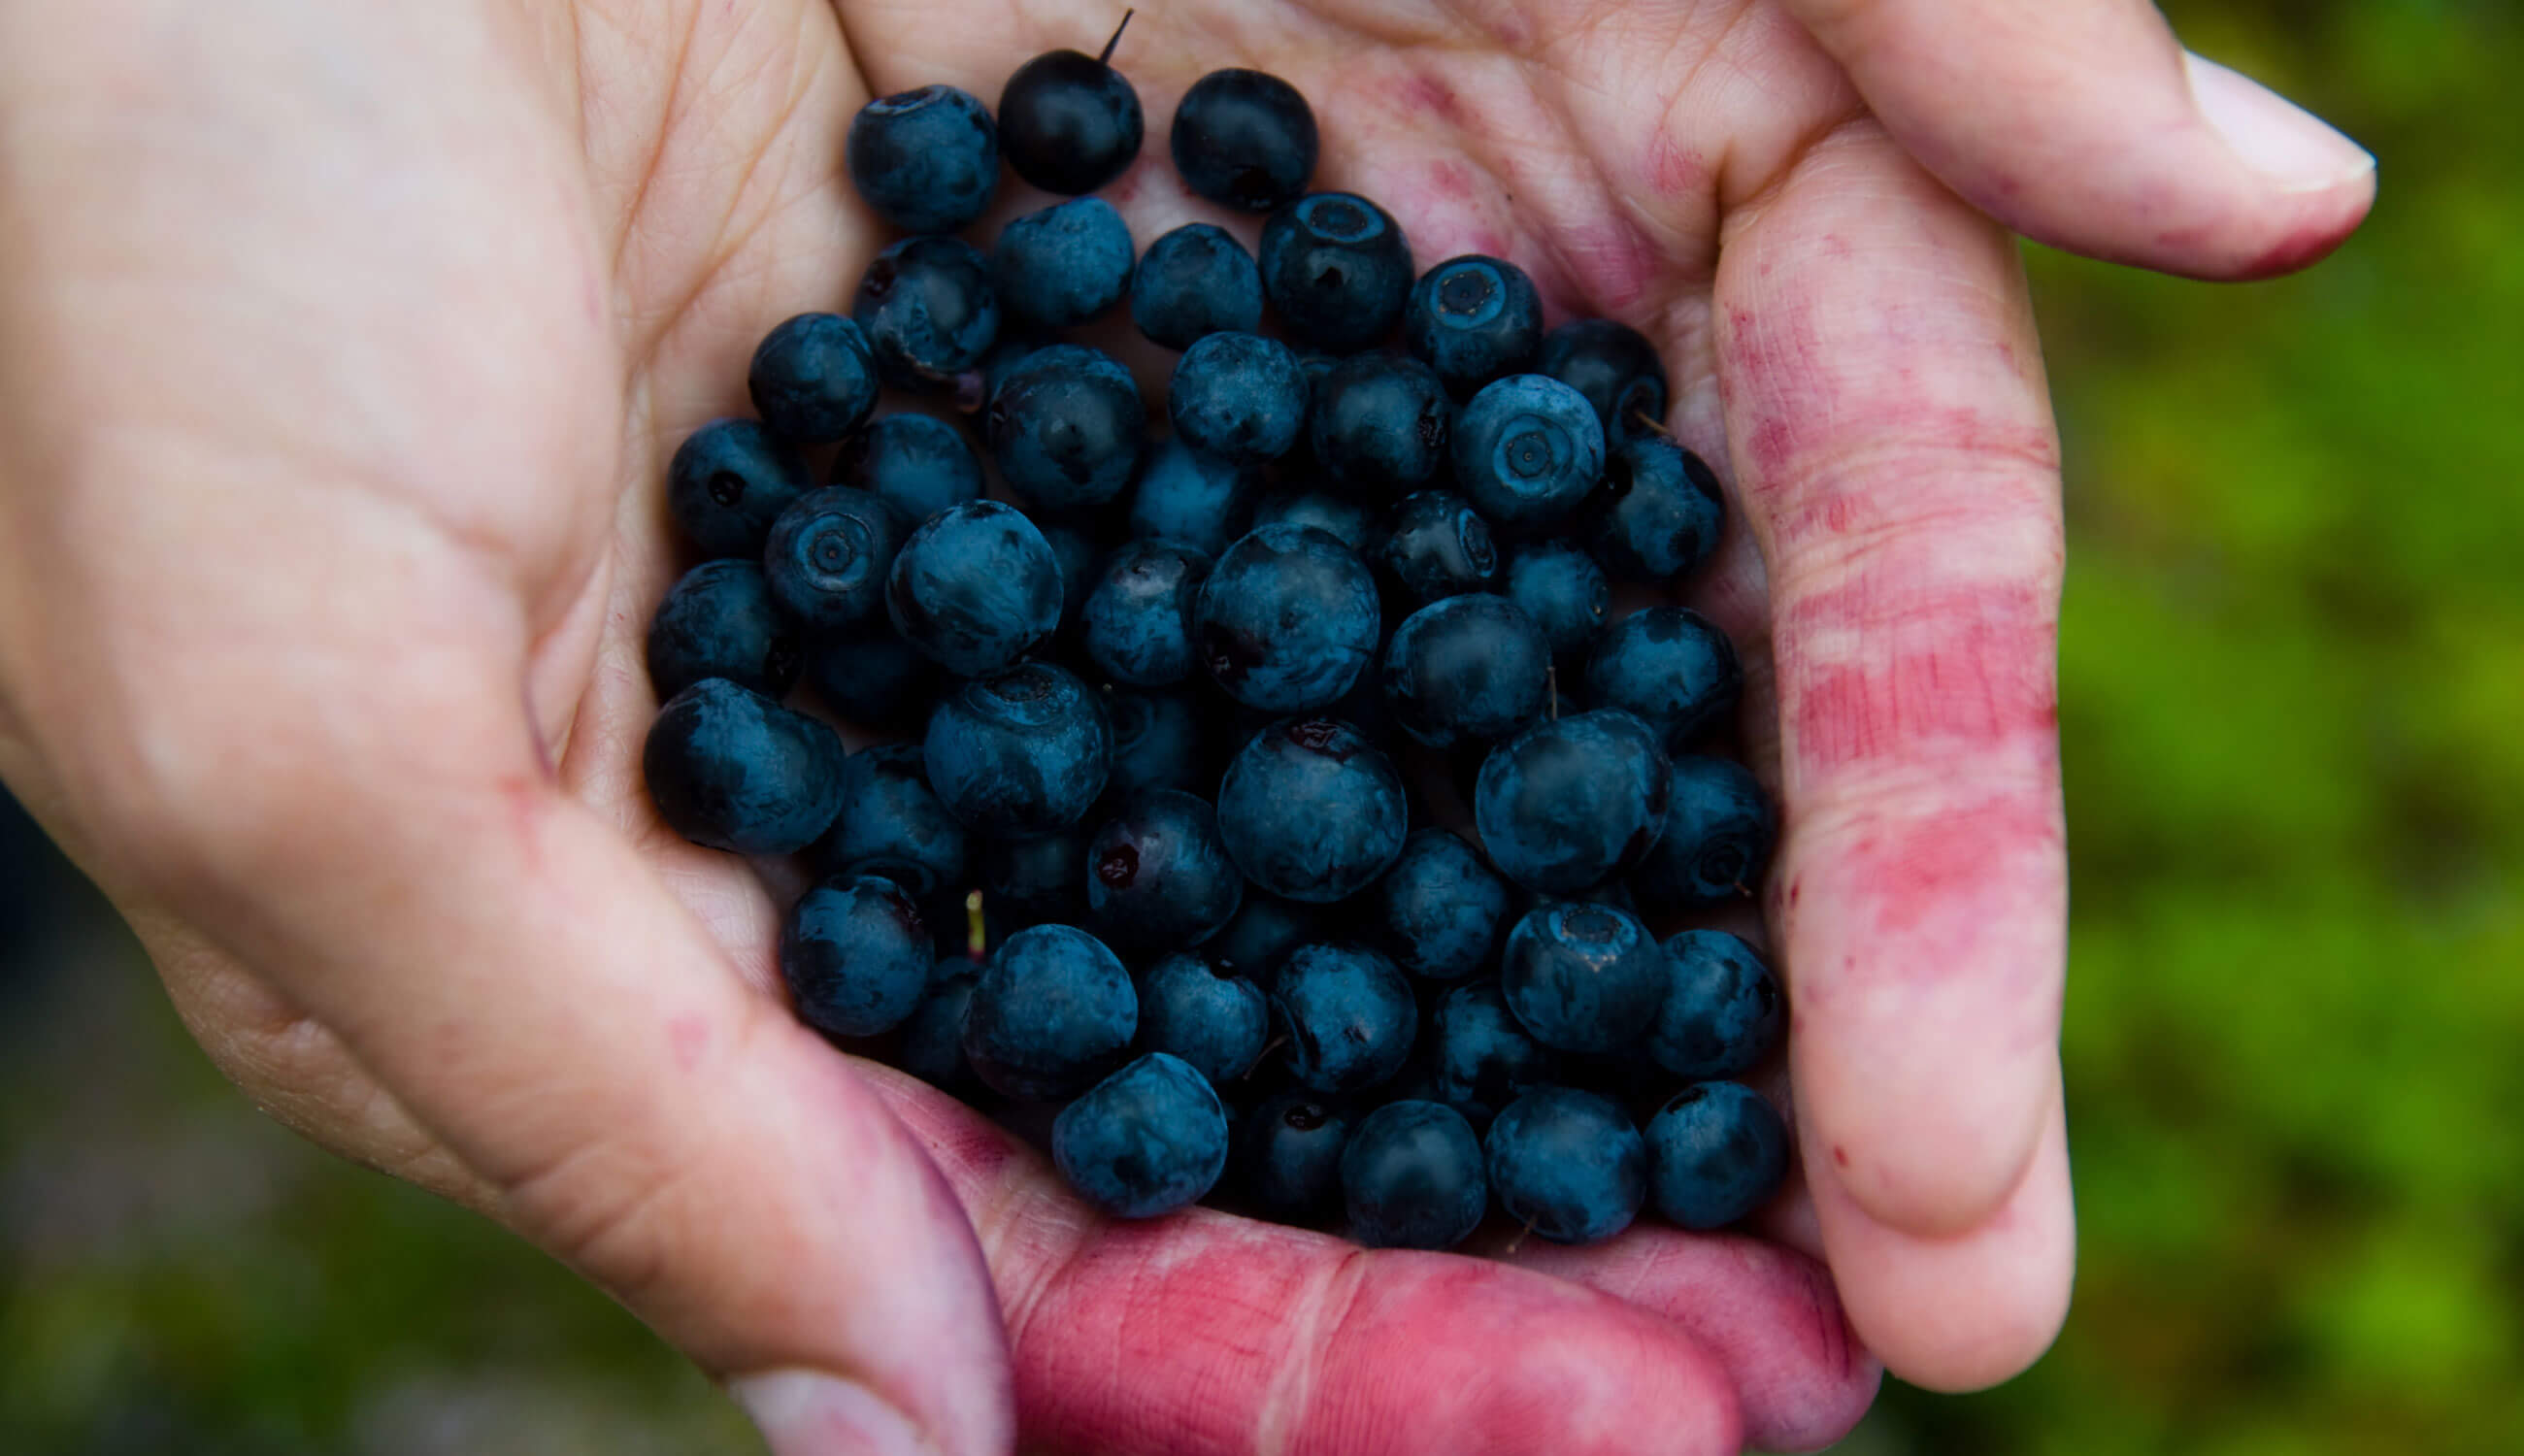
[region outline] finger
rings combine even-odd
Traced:
[[[1785,837],[1770,882],[1794,1008],[1790,1043],[1810,1174],[1892,1229],[1954,1237],[1984,1223],[2017,1188],[2056,1101],[2056,1047],[2063,964],[2065,877],[2055,711],[2055,647],[2062,552],[2056,449],[2023,285],[2011,244],[1862,121],[1813,149],[1761,207],[1732,217],[1718,282],[1720,368],[1738,492],[1771,570]],[[1891,1310],[1851,1306],[1862,1336],[1908,1379],[1926,1357]],[[1844,1254],[1824,1230],[1835,1272]],[[1994,1310],[1996,1324],[2035,1323]]]
[[[2237,73],[2185,52],[2148,0],[2059,0],[2035,6],[2009,0],[1788,0],[1789,8],[1849,71],[1872,112],[1916,158],[1970,202],[2029,237],[2095,257],[2209,278],[2256,278],[2299,268],[2332,251],[2363,218],[2374,194],[2374,159],[2330,126]]]
[[[1363,1249],[1335,1238],[1198,1209],[1151,1224],[1113,1223],[1089,1214],[1061,1190],[1039,1157],[987,1120],[898,1074],[868,1069],[898,1114],[925,1141],[981,1231],[1006,1309],[1028,1451],[1226,1456],[1270,1452],[1384,1456],[1453,1453],[1736,1453],[1747,1430],[1723,1368],[1686,1330],[1644,1309],[1530,1272],[1459,1256]],[[1749,1318],[1782,1314],[1767,1303]]]

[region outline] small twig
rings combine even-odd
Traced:
[[[1526,1238],[1533,1233],[1535,1224],[1530,1220],[1527,1220],[1523,1227],[1500,1250],[1502,1256],[1512,1255],[1517,1252]]]
[[[1273,1051],[1287,1043],[1288,1038],[1285,1033],[1272,1038],[1256,1055],[1253,1061],[1240,1076],[1239,1080],[1247,1080],[1264,1065]]]
[[[1555,660],[1546,665],[1546,682],[1548,698],[1548,718],[1554,722],[1559,718],[1559,701],[1557,687],[1557,666]]]
[[[965,901],[967,917],[967,951],[970,958],[978,962],[986,958],[987,936],[982,890],[976,889],[969,892]]]
[[[1135,9],[1127,9],[1121,22],[1097,58],[1100,64],[1108,64],[1121,38],[1131,20],[1136,13]]]
[[[1649,416],[1642,411],[1634,409],[1631,413],[1631,417],[1637,424],[1670,441],[1675,438],[1672,430],[1662,422]]]

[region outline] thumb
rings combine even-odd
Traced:
[[[2241,74],[2183,50],[2153,4],[2140,0],[1787,0],[1788,7],[1851,74],[1872,112],[1918,162],[1970,203],[2030,238],[2090,256],[2204,278],[2236,279],[2272,275],[2306,266],[2338,247],[2363,218],[2374,196],[2374,159],[2332,127]]]

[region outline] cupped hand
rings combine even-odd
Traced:
[[[1115,189],[1141,240],[1194,213],[1163,164],[1164,119],[1201,71],[1249,64],[1294,80],[1326,122],[1320,183],[1375,195],[1405,222],[1422,263],[1480,249],[1524,263],[1556,310],[1620,316],[1660,341],[1676,384],[1673,428],[1725,470],[1742,523],[1697,600],[1737,635],[1756,676],[1745,724],[1786,813],[1767,909],[1794,1001],[1792,1081],[1805,1179],[1764,1242],[1641,1229],[1598,1250],[1518,1250],[1514,1262],[1381,1252],[1206,1212],[1131,1228],[1092,1219],[1000,1132],[920,1087],[839,1055],[789,1018],[771,959],[778,906],[749,866],[665,834],[639,785],[643,622],[675,569],[658,485],[665,454],[701,419],[739,409],[745,355],[770,321],[840,302],[881,238],[840,170],[842,132],[869,94],[944,79],[988,97],[1025,55],[1099,42],[1119,12],[1071,0],[356,4],[101,0],[0,14],[0,771],[120,901],[202,1043],[261,1104],[328,1146],[481,1208],[583,1271],[739,1392],[783,1452],[1007,1449],[1137,1451],[1710,1451],[1823,1443],[1857,1419],[1876,1377],[1848,1329],[1900,1375],[1945,1387],[1999,1380],[2040,1353],[2064,1311],[2072,1244],[2057,1045],[2064,890],[2051,660],[2061,556],[2056,449],[2021,278],[1999,219],[2067,247],[2217,277],[2309,262],[2354,226],[2372,190],[2363,156],[2233,74],[2187,60],[2138,0],[2023,8],[1996,0],[1560,0],[1147,6],[1121,55],[1151,115],[1149,155]]]

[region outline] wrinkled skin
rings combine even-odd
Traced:
[[[1099,41],[1115,14],[1069,0],[325,3],[0,5],[0,771],[119,901],[210,1055],[263,1106],[327,1146],[478,1208],[569,1262],[719,1376],[789,1453],[902,1448],[1129,1452],[1722,1451],[1821,1444],[1857,1419],[1885,1364],[1940,1387],[2000,1380],[2044,1349],[2065,1308],[2072,1240],[2057,1047],[2064,887],[2051,653],[2061,559],[2056,447],[2022,283],[1998,218],[2082,251],[2209,276],[2260,275],[2319,257],[2363,216],[2372,173],[2317,139],[2280,138],[2251,170],[2201,120],[2278,124],[2221,73],[2189,72],[2150,7],[2113,0],[2029,10],[1979,0],[1432,0],[1193,1],[1141,14],[1120,55],[1149,113],[1149,151],[1113,190],[1141,241],[1194,215],[1163,167],[1163,121],[1194,75],[1224,63],[1278,71],[1315,98],[1327,123],[1319,183],[1367,192],[1403,218],[1422,264],[1478,249],[1528,267],[1552,315],[1600,311],[1650,331],[1673,367],[1675,432],[1721,465],[1740,523],[1694,603],[1734,632],[1755,671],[1745,720],[1787,825],[1766,910],[1794,1001],[1793,1092],[1804,1176],[1760,1241],[1642,1228],[1595,1250],[1522,1246],[1509,1261],[1381,1252],[1210,1213],[1127,1228],[1094,1221],[1004,1134],[895,1074],[849,1062],[794,1022],[776,994],[776,900],[746,865],[663,833],[639,786],[642,625],[675,572],[658,488],[667,452],[700,420],[740,408],[753,341],[789,313],[837,306],[883,239],[840,173],[843,130],[868,94],[946,79],[989,97],[1026,55]]]

